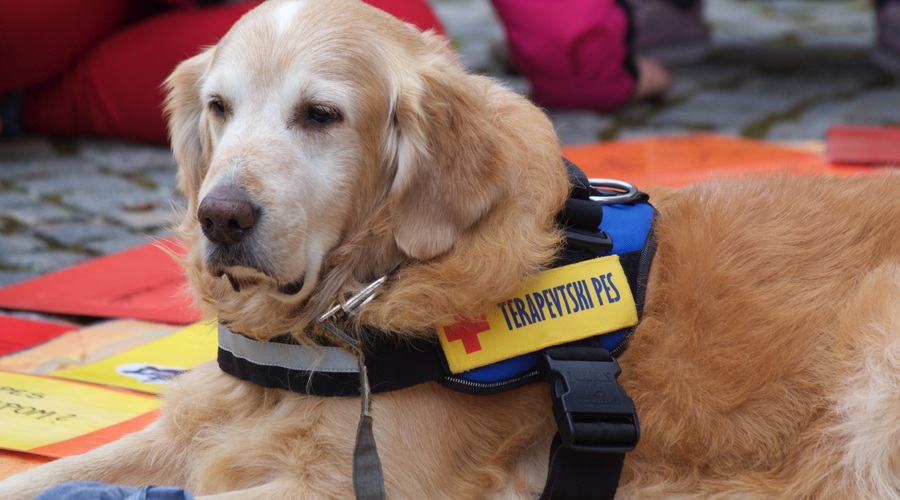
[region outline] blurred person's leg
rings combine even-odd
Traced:
[[[873,61],[884,71],[895,76],[900,76],[900,0],[876,0],[876,18],[877,34],[876,45],[873,52]]]
[[[601,111],[608,111],[618,108],[634,97],[637,87],[643,92],[662,93],[668,85],[668,80],[655,82],[650,86],[636,87],[639,72],[630,45],[630,22],[627,9],[615,0],[493,0],[494,7],[505,28],[510,57],[515,66],[531,83],[533,100],[540,105],[553,108],[580,108]],[[659,70],[667,78],[666,71],[657,65],[653,70]],[[660,76],[658,71],[651,76]]]
[[[0,0],[0,136],[18,136],[24,134],[21,121],[23,96],[22,89],[49,79],[70,67],[97,42],[127,23],[135,17],[132,0],[93,0],[88,2],[73,0]]]
[[[166,11],[130,25],[105,39],[70,70],[53,81],[26,90],[24,102],[24,125],[27,132],[66,136],[94,136],[127,139],[163,144],[167,142],[167,131],[162,109],[164,97],[163,82],[178,63],[199,52],[202,48],[216,43],[242,15],[256,5],[258,1],[245,2]],[[444,31],[425,1],[395,0],[373,0],[371,3],[423,28]]]
[[[711,47],[709,29],[703,19],[703,11],[702,0],[627,0],[634,19],[635,33],[635,50],[637,54],[658,60],[664,64],[681,64],[699,61],[709,54]]]
[[[215,43],[241,15],[253,7],[256,3],[240,3],[207,7],[168,11],[137,22],[104,40],[72,68],[58,78],[27,90],[25,94],[24,121],[26,131],[54,135],[111,137],[159,143],[166,143],[167,135],[162,109],[164,96],[163,81],[179,62],[197,53],[204,46]]]

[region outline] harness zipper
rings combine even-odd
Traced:
[[[536,378],[540,376],[540,371],[536,369],[517,376],[513,378],[495,382],[478,382],[465,379],[452,375],[446,377],[442,380],[452,383],[479,389],[491,389],[517,383],[532,378]]]

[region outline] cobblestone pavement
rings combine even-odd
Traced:
[[[705,16],[713,29],[713,54],[700,64],[672,68],[676,84],[667,99],[658,103],[633,105],[613,114],[604,115],[581,111],[550,112],[564,144],[698,131],[714,131],[731,135],[774,140],[822,140],[829,125],[839,123],[900,125],[900,87],[897,80],[879,73],[868,61],[874,38],[874,14],[868,0],[707,0]],[[32,138],[0,143],[0,287],[99,256],[132,247],[166,234],[174,206],[183,203],[175,193],[175,162],[166,148],[98,140],[65,141]],[[498,76],[514,88],[527,93],[528,85],[524,78],[504,73],[502,64],[492,57],[504,36],[488,0],[431,0],[466,64],[473,70]]]

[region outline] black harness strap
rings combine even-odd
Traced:
[[[620,372],[618,362],[604,349],[564,345],[546,349],[544,353],[543,368],[546,380],[550,383],[554,415],[558,430],[551,447],[548,474],[542,499],[588,500],[613,499],[617,488],[625,454],[636,446],[639,436],[638,420],[633,402],[616,380]]]
[[[617,490],[626,453],[635,447],[640,437],[639,423],[633,401],[619,384],[617,378],[621,370],[615,357],[627,348],[631,331],[611,353],[598,346],[597,337],[544,349],[541,369],[545,380],[551,384],[552,405],[558,431],[551,444],[547,478],[541,500],[612,500]],[[569,161],[564,160],[574,189],[560,217],[563,226],[580,228],[582,232],[600,227],[603,220],[595,220],[597,210],[588,199],[597,193],[581,170]],[[642,316],[649,270],[656,248],[652,226],[641,250],[620,254],[620,260],[633,293],[639,317]],[[591,241],[591,234],[586,238],[567,229],[566,234],[570,244],[559,258],[564,261],[578,261],[595,249],[586,244],[570,245],[584,240]],[[604,240],[605,232],[594,230],[593,240]]]

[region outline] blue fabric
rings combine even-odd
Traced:
[[[600,228],[612,236],[613,242],[612,254],[621,254],[643,249],[652,224],[655,209],[648,203],[636,203],[632,205],[606,205],[602,206],[603,214]],[[623,329],[600,336],[601,347],[611,352],[628,334],[629,329]]]
[[[478,382],[495,382],[511,378],[532,370],[536,368],[540,359],[539,353],[530,353],[524,355],[518,356],[478,368],[473,369],[459,374],[459,377]]]
[[[621,254],[642,249],[649,233],[653,218],[654,208],[649,203],[637,203],[633,205],[606,205],[602,206],[603,215],[600,229],[611,235],[613,242],[612,254]]]
[[[51,488],[38,495],[34,500],[193,500],[193,496],[183,489],[175,487],[153,486],[136,487],[117,485],[88,481],[77,481],[75,482],[62,483]]]

